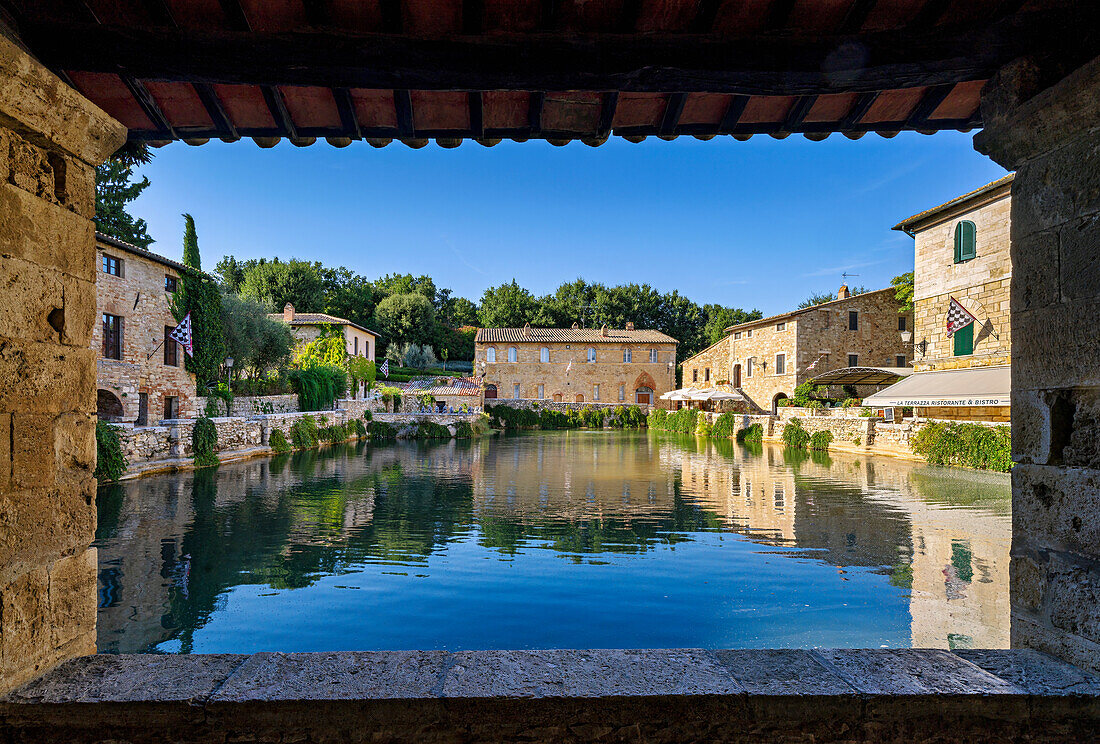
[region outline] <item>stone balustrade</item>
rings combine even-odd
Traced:
[[[298,412],[298,396],[294,394],[286,394],[284,395],[254,396],[237,396],[233,399],[229,416],[244,417],[256,415]],[[208,397],[196,397],[196,405],[199,412],[205,411]],[[224,402],[218,400],[219,410],[224,410]]]

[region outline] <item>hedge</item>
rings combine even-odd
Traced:
[[[761,423],[754,423],[745,428],[738,430],[736,437],[738,442],[749,443],[760,443],[763,439],[763,427]]]
[[[97,420],[96,431],[97,461],[94,476],[101,481],[117,481],[126,470],[127,462],[123,454],[119,434],[120,428],[103,421]]]
[[[793,418],[785,425],[782,436],[785,446],[792,449],[805,449],[810,440],[810,435],[802,426],[801,421],[797,418]]]
[[[1009,472],[1013,465],[1011,458],[1011,432],[1009,426],[988,426],[974,423],[954,422],[931,422],[924,425],[912,439],[911,446],[914,452],[924,457],[929,464],[961,466],[1003,472]]]
[[[217,433],[216,428],[212,420],[206,417],[202,417],[196,420],[192,433],[192,449],[195,466],[199,468],[217,466],[220,462],[214,451],[217,443]]]
[[[670,414],[662,409],[655,409],[651,413],[649,419],[650,428],[658,429],[687,434],[695,434],[698,424],[699,411],[691,408],[683,408]],[[663,416],[655,416],[658,412],[666,414]]]
[[[811,435],[809,444],[809,448],[814,451],[827,452],[831,443],[834,438],[832,433],[827,430],[820,430]]]

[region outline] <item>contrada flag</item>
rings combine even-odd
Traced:
[[[389,368],[388,359],[384,359],[379,369],[379,370],[385,378],[388,378]]]
[[[188,356],[193,357],[193,341],[192,326],[189,312],[185,317],[170,334],[170,337],[179,343],[184,349]]]
[[[950,336],[957,331],[976,321],[976,317],[968,311],[953,297],[951,296],[948,310],[946,324],[947,335]]]

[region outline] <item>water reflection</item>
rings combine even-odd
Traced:
[[[1008,477],[932,468],[894,460],[793,454],[768,445],[751,450],[729,443],[643,433],[550,432],[437,444],[356,445],[105,487],[99,492],[100,650],[110,652],[193,652],[396,648],[891,646],[1006,647],[1008,642],[1007,572],[1010,531]]]

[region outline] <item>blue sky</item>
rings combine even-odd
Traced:
[[[432,144],[417,151],[396,143],[379,150],[360,142],[341,150],[323,143],[299,149],[286,142],[266,151],[246,140],[230,145],[215,141],[198,148],[176,143],[155,151],[155,161],[142,169],[153,183],[131,208],[148,222],[154,250],[177,260],[181,255],[182,211],[195,215],[205,269],[224,255],[297,257],[346,266],[371,278],[394,272],[432,275],[438,284],[477,301],[486,287],[513,279],[540,295],[575,277],[608,283],[647,282],[662,291],[676,289],[701,304],[712,302],[775,313],[791,308],[813,291],[835,291],[845,270],[859,275],[848,282],[878,289],[913,266],[913,240],[890,229],[897,221],[1004,175],[1002,168],[973,150],[971,135],[903,133],[890,141],[872,134],[853,142],[837,134],[818,144],[795,135],[781,142],[762,135],[743,143],[724,136],[705,143],[686,136],[669,143],[652,138],[636,146],[615,137],[598,149],[576,142],[560,149],[543,142],[503,143],[490,149],[469,141],[451,151]]]

